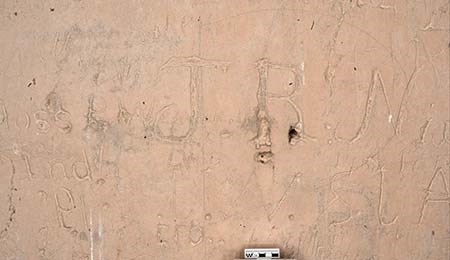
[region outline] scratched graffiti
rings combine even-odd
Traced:
[[[75,1],[71,3],[38,3],[34,5],[6,0],[2,6],[0,71],[0,259],[241,259],[244,248],[277,247],[285,259],[334,259],[338,260],[383,259],[449,259],[450,152],[449,40],[449,1],[291,1],[281,2],[241,1],[211,1],[102,3]]]

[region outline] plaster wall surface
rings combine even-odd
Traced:
[[[305,260],[389,260],[450,259],[450,218],[449,19],[449,2],[440,0],[266,1],[249,0],[211,1],[200,0],[20,1],[2,0],[0,4],[0,259],[98,259],[102,260],[187,259],[241,259],[245,247],[280,247],[283,257]]]

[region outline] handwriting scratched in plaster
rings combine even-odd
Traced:
[[[293,99],[298,90],[304,85],[304,64],[294,65],[288,64],[288,65],[272,63],[267,58],[263,58],[257,61],[256,67],[258,71],[259,78],[257,94],[257,107],[256,111],[257,129],[257,135],[255,138],[255,144],[257,152],[256,156],[256,160],[262,163],[266,163],[272,160],[272,150],[270,114],[268,109],[267,102],[271,100],[281,100],[287,102],[295,112],[297,120],[289,127],[288,138],[290,144],[294,145],[299,141],[303,141],[304,137],[309,137],[305,134],[304,127],[303,114],[301,108],[294,103]],[[269,93],[267,83],[270,69],[286,70],[294,74],[294,81],[292,84],[292,90],[286,95],[281,95]]]
[[[444,170],[442,167],[438,167],[435,171],[425,191],[425,194],[421,208],[419,217],[418,224],[422,223],[424,217],[424,213],[427,206],[429,202],[438,203],[444,203],[448,204],[450,201],[450,193],[446,178],[444,174]],[[444,194],[443,199],[442,197],[438,198],[433,198],[432,196],[433,192],[436,192],[436,190],[433,190],[433,184],[437,183],[437,179],[439,175],[441,178],[443,189],[442,194]]]
[[[185,142],[191,138],[196,129],[200,117],[202,106],[201,102],[203,98],[201,72],[202,68],[211,68],[215,69],[220,68],[225,72],[229,64],[228,62],[204,59],[196,56],[191,56],[187,57],[171,57],[161,68],[162,71],[170,68],[185,67],[189,69],[190,73],[190,81],[189,85],[190,91],[190,112],[189,127],[185,133],[181,135],[164,134],[159,126],[159,121],[164,114],[172,105],[166,106],[159,111],[151,127],[152,132],[156,138],[163,141],[179,143],[180,142]]]
[[[350,143],[354,143],[358,140],[364,135],[368,128],[375,100],[376,94],[375,90],[378,81],[382,90],[384,98],[389,114],[388,118],[388,122],[391,123],[392,121],[392,112],[390,104],[387,95],[385,87],[381,74],[378,70],[374,70],[372,74],[372,78],[371,83],[369,87],[367,98],[364,115],[359,128],[355,136],[351,138]]]
[[[58,190],[63,192],[69,205],[65,206],[63,206],[62,200],[59,195],[58,191],[54,193],[56,194],[54,196],[58,217],[59,225],[65,229],[70,229],[73,227],[69,225],[66,222],[64,214],[70,212],[76,208],[76,207],[72,193],[69,189],[62,187],[61,186]]]

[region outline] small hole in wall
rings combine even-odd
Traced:
[[[50,12],[54,12],[55,10],[55,8],[50,8]]]
[[[18,12],[14,12],[14,15],[17,16],[18,14]]]
[[[142,101],[142,104],[145,105],[146,104],[145,101]]]
[[[290,143],[292,139],[298,136],[298,134],[299,134],[295,128],[291,126],[289,129],[288,136],[288,140]]]
[[[358,69],[355,67],[352,69],[355,71]]]
[[[261,152],[257,153],[256,158],[257,161],[263,164],[265,164],[271,161],[273,155],[271,151],[266,151],[268,152]]]
[[[142,137],[145,139],[147,139],[147,136]]]

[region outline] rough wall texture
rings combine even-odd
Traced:
[[[0,259],[231,259],[242,256],[242,248],[249,246],[278,246],[285,257],[309,260],[333,259],[340,260],[449,259],[450,238],[449,219],[450,158],[449,83],[449,2],[444,0],[404,1],[375,0],[321,1],[211,1],[195,0],[138,1],[4,1],[0,3]]]

